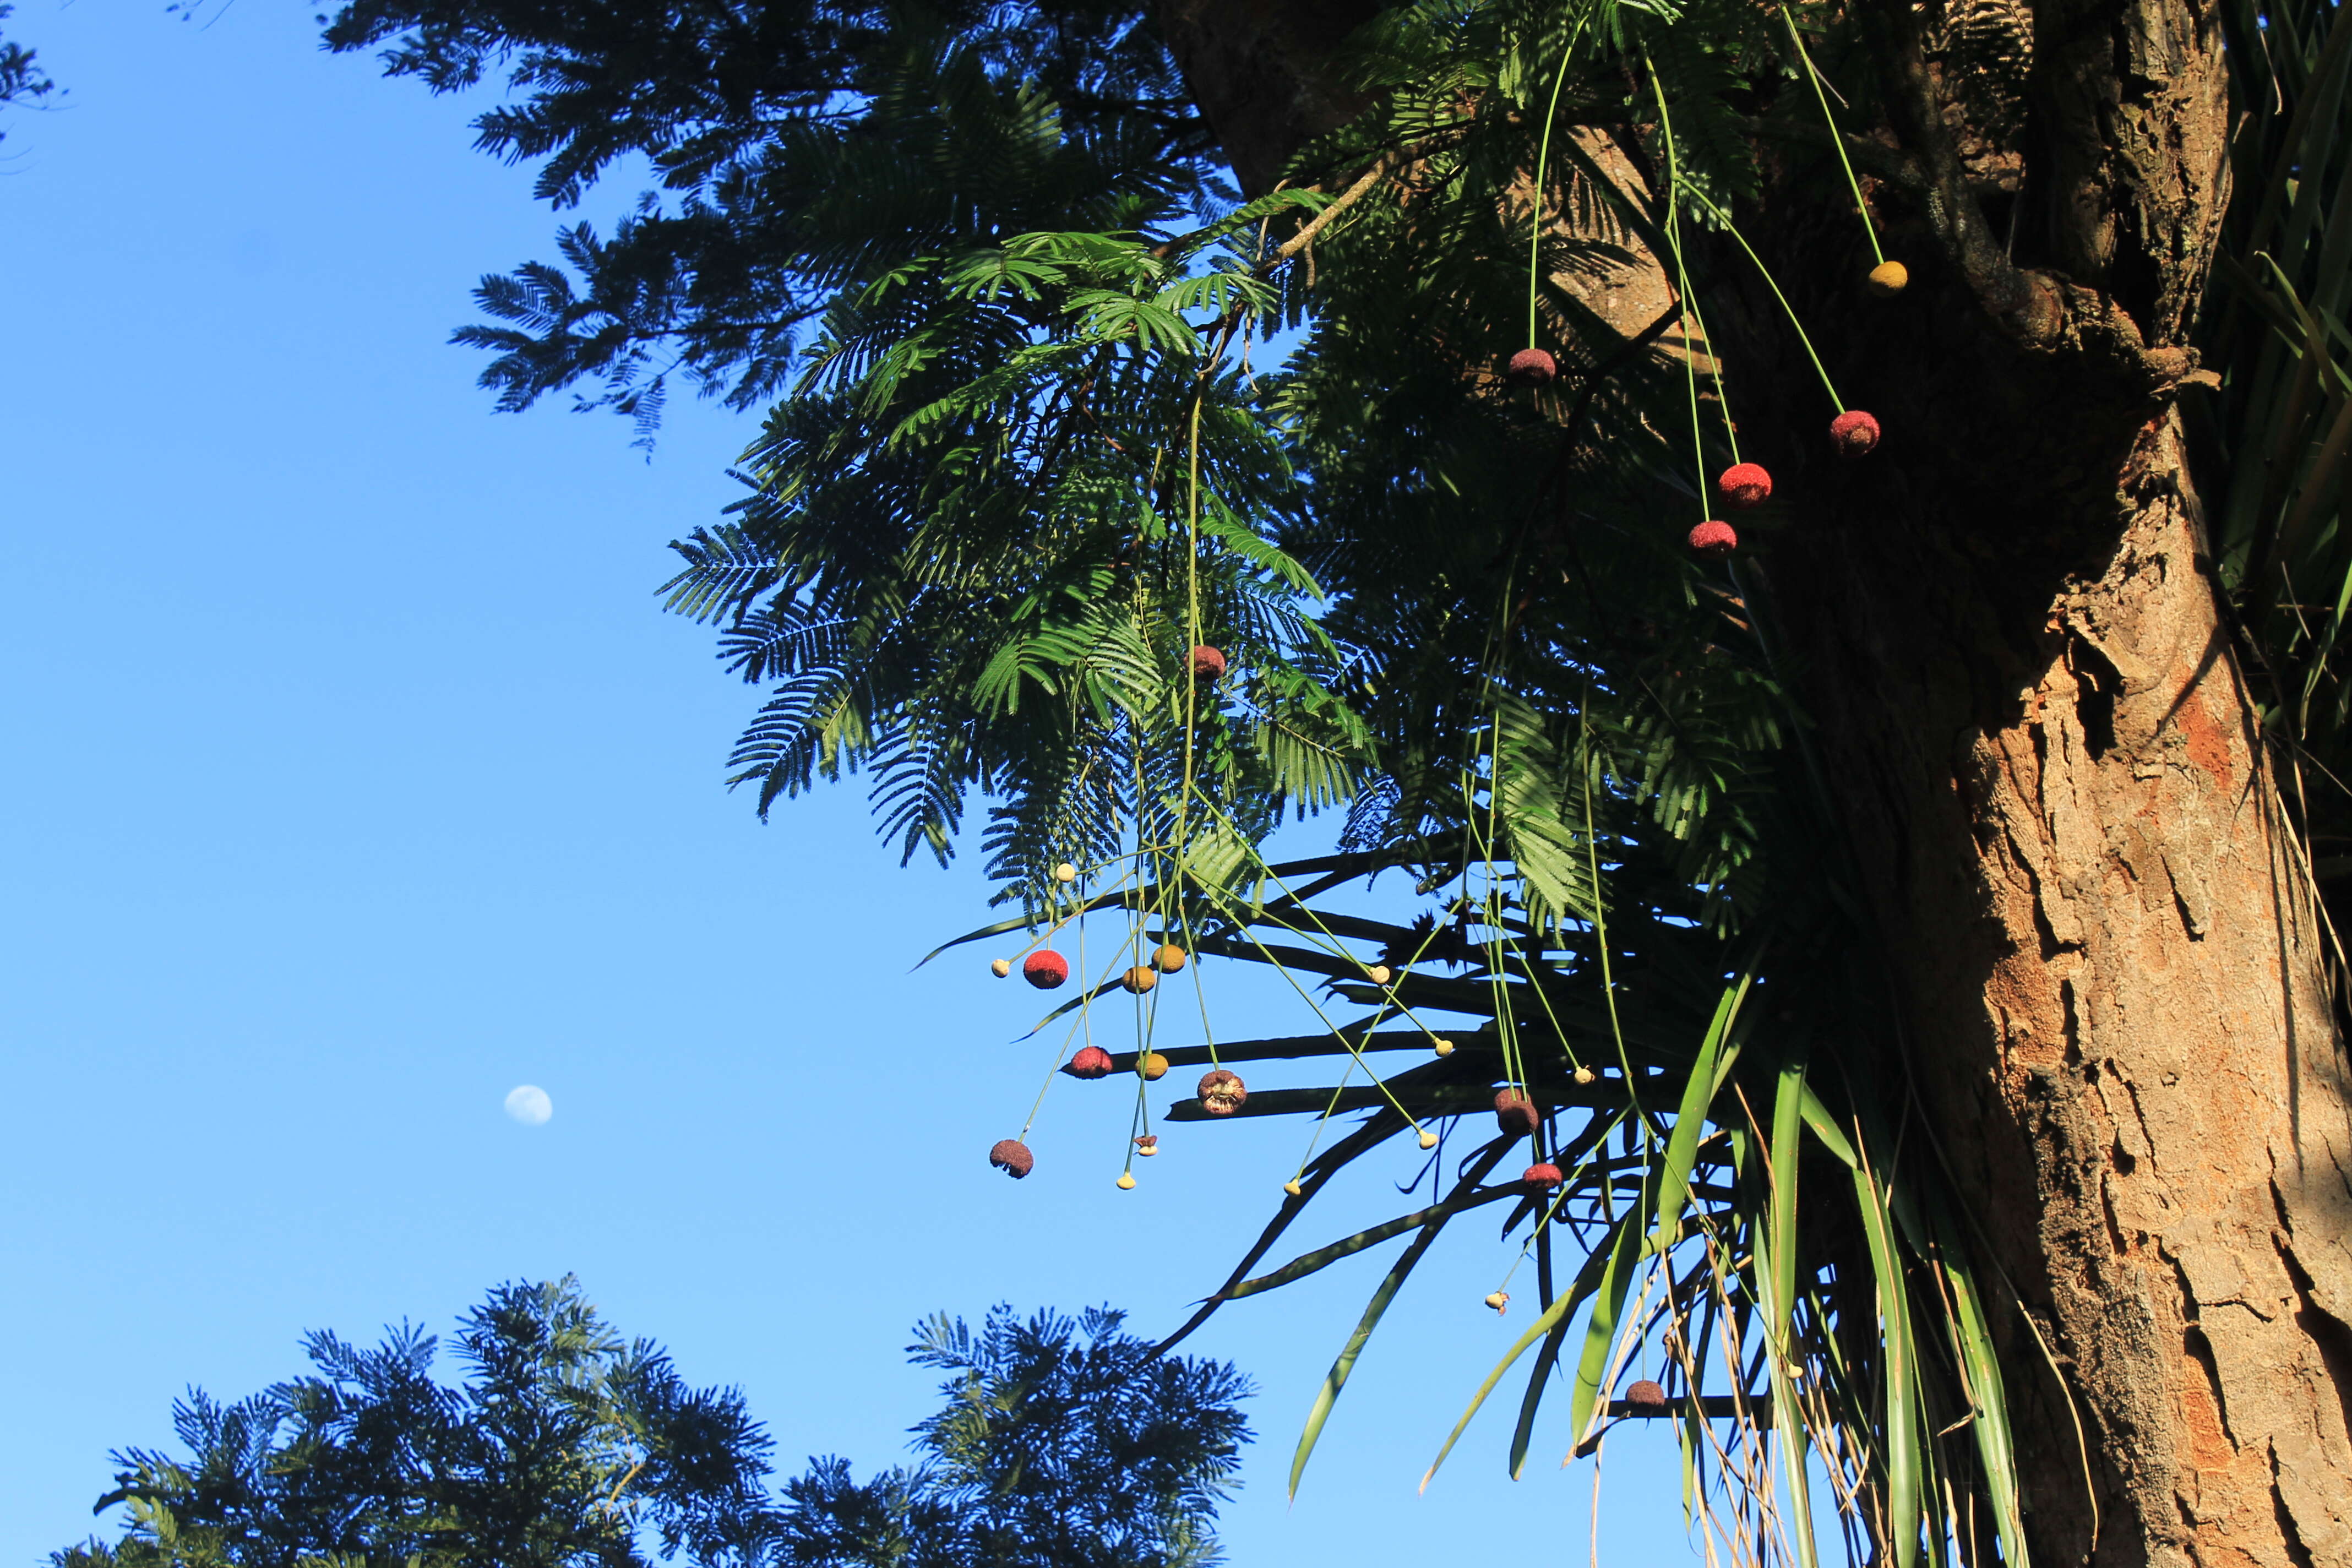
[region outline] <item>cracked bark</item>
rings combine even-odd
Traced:
[[[2045,1563],[2352,1563],[2352,1452],[2346,1428],[2352,1124],[2318,962],[2321,935],[2196,554],[2198,515],[2181,477],[2177,416],[2154,414],[2126,453],[2117,500],[2121,534],[2101,568],[2063,582],[2040,628],[2004,637],[1974,584],[1998,559],[1970,558],[1936,528],[1891,528],[1869,503],[1774,575],[1819,672],[1811,690],[1902,977],[1914,1068],[1928,1113],[2006,1271],[2060,1355],[2089,1434],[2101,1521],[2095,1554],[2071,1420],[2021,1324],[2005,1336],[2034,1550]],[[1917,479],[1908,463],[1866,489],[1880,495]],[[1932,519],[1944,504],[1913,495],[1906,510]]]

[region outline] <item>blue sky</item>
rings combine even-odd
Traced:
[[[11,116],[0,151],[0,1568],[86,1534],[110,1447],[166,1443],[170,1399],[191,1382],[235,1396],[292,1372],[304,1328],[362,1336],[405,1316],[440,1327],[497,1279],[577,1273],[618,1328],[665,1342],[690,1379],[740,1384],[788,1464],[816,1451],[890,1463],[933,1394],[900,1352],[921,1314],[1109,1300],[1148,1331],[1172,1326],[1256,1233],[1304,1134],[1290,1124],[1177,1131],[1133,1194],[1112,1188],[1127,1115],[1108,1086],[1058,1084],[1039,1129],[1039,1172],[1017,1187],[985,1168],[987,1144],[1019,1126],[1052,1049],[1017,1043],[1036,997],[985,974],[987,950],[908,973],[931,945],[990,918],[975,872],[905,869],[871,835],[855,789],[789,805],[767,826],[719,786],[723,756],[752,699],[715,665],[707,632],[656,613],[668,540],[716,514],[748,421],[678,405],[650,465],[617,418],[490,415],[472,353],[446,344],[478,274],[551,251],[527,176],[471,152],[468,104],[320,53],[307,9],[247,0],[184,24],[156,0],[23,0],[11,25],[69,91],[54,111]],[[1225,1315],[1194,1342],[1256,1376],[1258,1443],[1224,1535],[1243,1568],[1443,1561],[1465,1550],[1581,1550],[1591,1472],[1553,1468],[1565,1439],[1555,1418],[1523,1483],[1501,1476],[1507,1411],[1481,1422],[1425,1497],[1415,1484],[1467,1395],[1524,1322],[1479,1307],[1510,1254],[1466,1219],[1427,1262],[1360,1366],[1294,1508],[1282,1487],[1299,1419],[1388,1255],[1370,1255]],[[1679,1493],[1664,1431],[1612,1440],[1602,1561],[1682,1552]],[[1225,1030],[1286,1032],[1301,1024],[1267,993],[1210,973]],[[1300,1240],[1327,1239],[1405,1204],[1370,1176]],[[519,1126],[500,1102],[526,1081],[553,1097],[546,1126]]]

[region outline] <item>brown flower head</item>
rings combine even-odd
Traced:
[[[1204,1075],[1198,1084],[1199,1100],[1204,1111],[1214,1116],[1231,1115],[1242,1107],[1246,1099],[1246,1091],[1242,1078],[1228,1070],[1218,1068]]]
[[[1540,1118],[1534,1104],[1523,1091],[1515,1088],[1506,1088],[1496,1093],[1493,1102],[1499,1130],[1506,1134],[1531,1136],[1536,1132]]]

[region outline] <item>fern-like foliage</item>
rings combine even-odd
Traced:
[[[38,63],[36,51],[15,39],[0,38],[0,107],[35,104],[57,91],[55,83]],[[11,5],[0,5],[0,23],[5,23],[15,8]]]

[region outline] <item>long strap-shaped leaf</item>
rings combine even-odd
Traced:
[[[1640,1240],[1642,1206],[1630,1206],[1607,1251],[1603,1274],[1588,1324],[1571,1397],[1571,1430],[1574,1441],[1580,1444],[1589,1432],[1631,1280],[1639,1263],[1649,1252]]]
[[[1513,1480],[1520,1479],[1531,1442],[1534,1419],[1559,1356],[1559,1352],[1570,1325],[1566,1313],[1561,1313],[1545,1336],[1523,1395],[1508,1457],[1507,1471]],[[1594,1255],[1587,1255],[1586,1267],[1591,1268]]]
[[[1916,1390],[1916,1360],[1901,1260],[1880,1175],[1866,1163],[1853,1171],[1853,1178],[1876,1279],[1882,1344],[1888,1521],[1895,1568],[1916,1568],[1919,1545],[1923,1434]]]
[[[1566,1296],[1547,1308],[1544,1319],[1552,1323],[1543,1341],[1523,1396],[1508,1458],[1508,1472],[1514,1480],[1521,1477],[1531,1439],[1534,1419],[1557,1362],[1575,1309],[1598,1288],[1608,1247],[1590,1250]],[[1571,1160],[1581,1162],[1587,1150],[1599,1144],[1628,1112],[1621,1112],[1619,1117],[1604,1121],[1598,1116],[1572,1144],[1556,1153],[1554,1162],[1566,1167]],[[1603,1161],[1601,1168],[1604,1175],[1608,1166]]]
[[[1608,1243],[1591,1251],[1569,1291],[1559,1297],[1515,1342],[1477,1389],[1420,1483],[1424,1490],[1487,1397],[1514,1363],[1539,1338],[1563,1329],[1582,1301],[1597,1296],[1605,1301],[1612,1299],[1622,1308],[1625,1279],[1631,1276],[1631,1260],[1624,1256],[1639,1244],[1642,1210],[1631,1206],[1612,1226]],[[1520,1457],[1515,1446],[1512,1471],[1516,1478]]]
[[[1507,1471],[1515,1481],[1521,1476],[1531,1439],[1533,1422],[1577,1307],[1600,1288],[1610,1248],[1597,1248],[1589,1254],[1566,1295],[1554,1302],[1545,1314],[1552,1322],[1529,1377],[1513,1436]]]
[[[1301,1193],[1288,1196],[1217,1291],[1205,1298],[1193,1315],[1153,1349],[1153,1356],[1162,1356],[1202,1325],[1227,1299],[1231,1290],[1244,1280],[1332,1175],[1381,1142],[1406,1130],[1405,1119],[1385,1110],[1378,1113],[1309,1163],[1300,1178]]]
[[[1706,1123],[1706,1113],[1727,1065],[1726,1047],[1739,1005],[1748,990],[1754,973],[1752,968],[1724,992],[1686,1083],[1667,1146],[1657,1193],[1656,1225],[1649,1245],[1652,1252],[1664,1252],[1673,1245],[1688,1198],[1690,1176]]]
[[[1585,1335],[1571,1404],[1571,1428],[1580,1443],[1588,1432],[1612,1349],[1624,1299],[1638,1258],[1667,1251],[1674,1244],[1689,1194],[1691,1174],[1705,1126],[1706,1110],[1735,1051],[1727,1049],[1732,1027],[1754,976],[1753,964],[1723,994],[1685,1085],[1658,1175],[1654,1227],[1638,1257],[1631,1257],[1631,1220],[1613,1244]]]
[[[1319,1390],[1298,1442],[1289,1477],[1288,1493],[1294,1500],[1301,1476],[1324,1426],[1362,1349],[1407,1277],[1433,1243],[1451,1215],[1451,1211],[1437,1214],[1428,1220],[1381,1280]],[[1497,1139],[1476,1155],[1449,1198],[1457,1197],[1477,1186],[1513,1145],[1514,1139]]]
[[[1951,1325],[1963,1384],[1974,1410],[1973,1430],[1996,1522],[2004,1564],[2027,1568],[2029,1558],[2022,1534],[2014,1440],[2009,1423],[2004,1387],[1983,1299],[1946,1203],[1938,1200],[1932,1214],[1936,1244],[1955,1301],[1956,1320]]]
[[[1801,1128],[1806,1097],[1806,1053],[1798,1046],[1783,1059],[1779,1074],[1770,1143],[1764,1155],[1770,1184],[1769,1221],[1756,1262],[1757,1270],[1769,1283],[1766,1302],[1773,1410],[1781,1468],[1790,1496],[1790,1525],[1801,1568],[1818,1568],[1818,1545],[1813,1532],[1810,1487],[1810,1440],[1794,1379],[1798,1200]]]
[[[1223,1293],[1226,1300],[1237,1300],[1286,1285],[1364,1249],[1408,1231],[1487,1204],[1526,1195],[1520,1183],[1478,1189],[1377,1225],[1304,1254],[1268,1274],[1234,1285]]]

